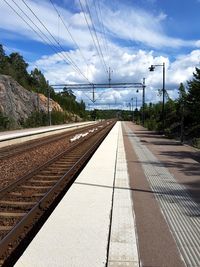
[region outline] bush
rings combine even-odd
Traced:
[[[37,112],[34,112],[27,118],[23,124],[23,127],[26,128],[34,127],[45,126],[49,124],[48,121],[48,117],[46,113],[42,112],[41,112],[35,111]]]
[[[34,127],[45,126],[49,125],[49,118],[47,113],[41,112],[35,111],[37,112],[33,112],[26,120],[23,124],[23,127],[26,128]],[[53,111],[51,113],[51,124],[54,125],[63,124],[70,120],[70,117],[68,113],[67,112]]]
[[[190,139],[192,137],[196,138],[200,138],[200,125],[195,125],[191,127],[190,128],[187,132],[187,135]]]
[[[200,138],[193,138],[192,143],[193,146],[199,149],[200,149]]]
[[[67,112],[53,111],[51,113],[51,121],[53,125],[62,124],[67,123],[65,122],[70,121],[70,117]]]
[[[13,120],[6,116],[1,112],[0,113],[0,131],[7,130],[8,130],[13,127],[14,127],[13,122]]]

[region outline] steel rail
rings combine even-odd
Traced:
[[[98,124],[87,126],[84,127],[79,129],[73,129],[75,130],[70,129],[69,131],[61,133],[54,134],[53,136],[40,137],[40,138],[28,141],[26,141],[23,143],[10,146],[5,146],[7,147],[0,148],[0,159],[11,157],[35,148],[38,147],[49,144],[49,143],[58,141],[64,138],[69,138],[73,135],[76,134],[81,133],[84,131],[100,126],[103,123],[98,123]]]
[[[68,188],[74,180],[75,175],[80,171],[80,169],[91,156],[113,126],[115,124],[110,122],[107,126],[102,128],[97,134],[96,132],[92,133],[92,136],[89,136],[74,145],[58,155],[53,159],[49,160],[49,161],[33,171],[32,174],[25,176],[19,181],[17,181],[5,189],[0,191],[0,200],[8,193],[21,183],[29,179],[42,170],[53,163],[72,152],[74,148],[79,148],[81,143],[86,143],[86,149],[80,157],[56,182],[43,196],[40,200],[35,203],[32,207],[20,221],[15,225],[12,228],[3,238],[0,242],[0,266],[2,266],[1,263],[5,261],[12,254],[16,244],[20,243],[23,239],[25,235],[29,233],[31,229],[45,213],[62,192]]]

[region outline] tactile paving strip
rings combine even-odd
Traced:
[[[200,208],[196,202],[194,202],[187,192],[186,188],[178,183],[175,178],[162,164],[149,150],[146,146],[141,143],[139,138],[125,125],[126,131],[131,133],[129,138],[138,157],[141,162],[145,175],[156,198],[161,208],[163,214],[177,243],[180,252],[185,262],[186,266],[195,267],[200,267]]]
[[[130,194],[130,190],[128,173],[123,141],[122,132],[120,127],[119,135],[118,148],[116,168],[115,181],[114,191],[113,208],[112,217],[111,236],[110,241],[108,263],[108,267],[114,266],[117,267],[138,267],[139,265],[136,236],[135,231],[135,226],[132,202]]]

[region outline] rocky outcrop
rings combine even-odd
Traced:
[[[12,78],[6,75],[0,75],[0,111],[6,116],[13,119],[17,125],[20,125],[22,121],[26,120],[30,116],[32,112],[39,110],[44,112],[48,112],[48,103],[47,99],[44,95],[35,93],[29,91],[24,88]],[[52,110],[63,111],[59,104],[52,100],[50,100],[50,109]]]
[[[37,94],[37,109],[40,109],[38,110],[43,111],[47,113],[48,111],[48,101],[47,97],[42,94]],[[51,99],[50,100],[49,106],[50,110],[60,111],[63,111],[59,104]]]

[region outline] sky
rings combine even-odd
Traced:
[[[145,77],[146,91],[145,101],[155,103],[162,100],[162,96],[157,91],[162,88],[163,74],[163,63],[165,63],[165,77],[166,89],[170,97],[174,99],[178,96],[177,89],[182,81],[186,86],[188,80],[192,79],[195,67],[199,67],[200,57],[200,22],[199,18],[200,0],[112,0],[42,0],[0,0],[0,43],[4,45],[5,53],[19,52],[29,64],[28,71],[37,67],[41,70],[50,84],[87,83],[108,83],[108,75],[110,67],[111,82],[124,82],[141,83]],[[91,102],[92,96],[91,91],[74,91],[78,100],[83,99],[89,109],[96,107],[101,108],[118,108],[129,109],[132,98],[134,108],[142,105],[142,90],[134,88],[128,89],[118,89],[110,88],[103,90],[95,90],[95,102]],[[156,65],[154,72],[149,72],[150,65]]]

